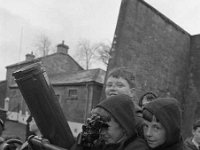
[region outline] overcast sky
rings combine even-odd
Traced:
[[[0,0],[0,80],[4,80],[6,76],[6,66],[25,60],[25,54],[35,51],[34,44],[40,34],[44,34],[48,36],[52,42],[52,45],[55,46],[63,41],[70,47],[69,54],[73,55],[76,49],[75,46],[80,39],[87,39],[93,42],[108,41],[112,42],[113,37],[117,21],[121,0]],[[192,35],[200,33],[200,0],[195,0],[191,1],[187,0],[146,0],[146,2],[150,4],[181,27]]]

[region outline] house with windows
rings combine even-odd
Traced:
[[[25,61],[20,62],[7,66],[6,85],[6,97],[4,101],[4,105],[7,105],[8,113],[8,119],[17,121],[22,123],[26,123],[26,120],[29,115],[29,111],[27,106],[15,81],[12,73],[23,67],[27,66],[34,63],[40,62],[44,68],[47,74],[62,108],[65,116],[67,119],[74,135],[78,134],[81,129],[82,124],[92,108],[95,105],[100,101],[101,94],[103,87],[104,79],[105,75],[105,71],[101,69],[97,69],[85,70],[68,54],[69,47],[63,43],[57,46],[57,52],[53,54],[49,55],[43,57],[35,58],[33,54],[27,54]]]

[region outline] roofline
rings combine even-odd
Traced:
[[[84,70],[84,68],[73,58],[68,54],[67,54],[79,67]]]
[[[143,0],[137,0],[144,4],[151,9],[163,19],[168,22],[174,27],[178,30],[185,34],[190,35],[188,36],[192,36],[190,34],[178,25],[166,16],[160,12],[155,8]]]
[[[10,65],[6,66],[6,68],[10,68],[15,66],[29,63],[33,63],[38,62],[47,57],[50,57],[54,55],[60,54],[64,55],[68,55],[72,60],[73,61],[82,69],[85,69],[79,65],[81,64],[78,64],[69,54],[59,53],[58,53],[57,52],[46,56],[39,57],[32,60],[28,61],[25,60],[18,63],[17,63]]]
[[[28,61],[22,61],[18,63],[13,64],[6,66],[6,68],[10,68],[15,66],[31,63],[29,64],[35,63],[41,61],[40,58],[38,58]]]

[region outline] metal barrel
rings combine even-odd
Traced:
[[[42,63],[36,63],[31,65],[30,65],[14,72],[13,75],[17,84],[26,103],[31,113],[34,118],[39,129],[43,136],[49,140],[51,144],[52,144],[65,148],[70,148],[73,144],[75,141],[69,126],[63,112],[58,100],[53,89],[51,84],[50,83],[47,75],[44,69],[41,64]]]

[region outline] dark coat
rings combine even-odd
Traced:
[[[185,150],[199,150],[197,148],[192,141],[192,137],[188,138],[184,141],[185,146]]]

